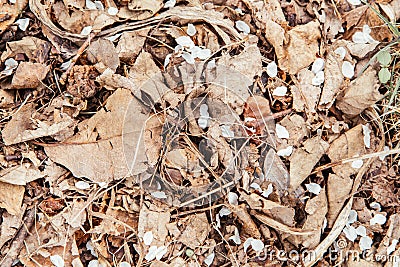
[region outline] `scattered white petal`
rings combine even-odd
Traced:
[[[383,161],[387,155],[388,154],[382,154],[384,155],[380,155],[379,158],[382,162]],[[388,152],[390,149],[388,146],[385,146],[383,152]]]
[[[251,245],[254,251],[259,252],[261,252],[264,248],[265,247],[263,242],[261,240],[257,239],[253,239],[251,242]]]
[[[371,220],[370,218],[370,225],[374,225],[377,224],[381,225],[385,224],[386,220],[386,217],[384,215],[380,214],[376,214]]]
[[[235,25],[237,29],[245,34],[249,34],[250,32],[250,27],[243,21],[239,20],[235,22]]]
[[[315,183],[308,183],[310,184],[305,184],[306,187],[308,191],[316,195],[320,195],[319,194],[321,190],[321,186],[319,184]]]
[[[235,11],[240,15],[244,15],[243,10],[240,8],[236,8]]]
[[[98,260],[91,260],[88,265],[88,267],[100,267],[100,264]]]
[[[364,237],[367,235],[366,228],[362,225],[360,225],[360,226],[356,228],[356,231],[357,235]]]
[[[96,4],[92,1],[90,0],[85,0],[86,8],[90,10],[97,10]]]
[[[361,1],[359,0],[348,0],[346,1],[352,5],[356,5],[354,6],[359,5],[361,4]]]
[[[68,69],[71,64],[72,60],[69,60],[61,64],[60,69],[65,71],[66,70]]]
[[[229,125],[222,125],[220,126],[221,130],[222,136],[226,138],[233,138],[234,136],[234,132],[231,130]]]
[[[16,4],[16,0],[10,0],[8,1],[12,4]]]
[[[347,51],[346,50],[344,47],[338,47],[334,52],[339,55],[341,59],[344,59]]]
[[[91,241],[89,240],[86,244],[86,249],[89,250],[92,255],[97,258],[98,256],[97,252],[94,247]]]
[[[287,92],[287,87],[285,86],[280,86],[276,88],[275,88],[272,93],[272,95],[277,96],[285,96]]]
[[[367,236],[363,237],[361,237],[359,243],[360,249],[363,251],[371,248],[373,242],[371,238]]]
[[[362,125],[363,132],[364,138],[363,137],[364,144],[366,148],[370,148],[371,142],[369,141],[371,141],[370,137],[371,131],[369,127],[369,124],[365,125]]]
[[[200,116],[202,117],[199,117],[197,122],[198,122],[199,127],[202,129],[206,129],[208,127],[208,123],[209,119],[206,117]]]
[[[216,216],[216,224],[217,222],[216,227],[219,228],[221,227],[221,223],[220,216]]]
[[[318,58],[313,62],[312,67],[311,69],[314,74],[316,74],[324,69],[325,62],[324,59],[320,58]]]
[[[204,260],[204,263],[208,266],[210,266],[214,260],[215,254],[213,251],[212,253],[207,256]]]
[[[171,8],[175,6],[176,4],[176,0],[169,0],[164,4],[164,8]]]
[[[197,32],[195,26],[193,24],[189,23],[188,26],[187,31],[186,31],[189,36],[194,36],[196,33]]]
[[[207,65],[207,69],[213,69],[217,66],[216,65],[215,59],[213,59],[209,61]]]
[[[119,11],[118,8],[114,7],[109,7],[107,11],[109,15],[113,16],[117,15]]]
[[[14,59],[12,58],[8,58],[5,62],[6,69],[7,68],[9,69],[13,69],[17,68],[18,64],[18,62]]]
[[[351,224],[357,221],[357,217],[358,215],[356,211],[355,210],[351,210],[349,213],[348,219],[347,223],[350,224]]]
[[[144,243],[146,246],[150,246],[151,242],[152,244],[153,239],[153,235],[152,231],[150,231],[146,232],[143,236],[143,239]]]
[[[342,73],[345,77],[350,79],[351,78],[354,76],[354,65],[353,65],[349,62],[348,61],[344,61],[342,65]]]
[[[358,169],[362,167],[363,165],[363,161],[362,159],[358,159],[353,161],[352,162],[351,167],[355,169]]]
[[[387,247],[387,255],[390,255],[392,253],[396,250],[396,247],[399,241],[398,239],[393,239],[391,245]]]
[[[157,246],[151,246],[149,249],[148,253],[146,254],[145,258],[147,261],[151,261],[155,259],[156,258],[157,250]]]
[[[104,10],[104,6],[101,1],[97,1],[93,2],[95,3],[97,10]]]
[[[252,188],[260,192],[262,192],[263,191],[260,186],[260,185],[256,183],[252,183],[251,185],[250,183],[250,188]]]
[[[277,155],[283,157],[287,157],[291,155],[293,151],[293,146],[288,146],[287,148],[281,149],[277,151]]]
[[[195,60],[192,54],[186,53],[188,52],[183,52],[182,54],[182,58],[184,58],[187,63],[190,64],[195,64]]]
[[[224,207],[219,211],[219,216],[221,217],[230,215],[231,213],[231,212],[228,208]]]
[[[197,54],[197,56],[198,58],[203,60],[209,58],[211,55],[211,50],[209,49],[203,48],[205,49],[201,49]]]
[[[166,68],[170,62],[170,61],[172,54],[168,54],[165,58],[164,63],[164,68]]]
[[[102,188],[106,188],[107,187],[107,183],[105,182],[98,182],[97,184]]]
[[[154,191],[156,192],[152,192],[151,195],[155,198],[162,199],[166,199],[167,197],[165,193],[166,192],[160,191]]]
[[[119,33],[108,37],[106,37],[106,39],[112,42],[113,42],[119,38],[122,34],[123,33]]]
[[[199,108],[200,114],[200,116],[209,116],[208,109],[208,105],[206,104],[201,104]]]
[[[256,119],[252,117],[245,117],[244,119],[244,123],[245,121],[246,123],[256,121]]]
[[[370,202],[370,207],[375,210],[380,211],[381,210],[381,206],[380,203],[376,202],[372,202],[371,204]]]
[[[289,133],[285,127],[279,124],[276,124],[276,133],[278,138],[284,139],[288,139],[289,137]]]
[[[364,44],[369,43],[376,43],[377,41],[372,38],[370,34],[371,32],[371,31],[370,27],[366,24],[364,25],[363,26],[363,31],[361,32],[355,32],[352,37],[353,42],[356,43]]]
[[[15,22],[18,26],[20,30],[25,31],[26,31],[26,30],[29,25],[29,23],[30,19],[28,18],[22,18],[24,19],[19,19]]]
[[[178,45],[182,45],[180,46],[188,48],[193,48],[195,45],[191,38],[188,36],[181,36],[175,39]]]
[[[228,200],[229,204],[234,205],[238,205],[238,195],[236,193],[230,192],[228,194]]]
[[[90,189],[90,184],[84,181],[79,181],[75,183],[75,187],[78,189],[85,190]]]
[[[348,240],[352,241],[353,243],[357,237],[357,233],[355,228],[352,226],[346,226],[343,230],[343,232]]]
[[[50,261],[57,267],[64,267],[64,263],[65,265],[63,258],[61,256],[57,255],[54,255],[50,256]]]
[[[352,37],[352,41],[355,43],[362,44],[366,44],[367,42],[367,41],[363,32],[355,32]]]
[[[239,231],[236,226],[234,230],[234,235],[229,238],[229,240],[232,240],[235,244],[240,245],[241,243]]]
[[[180,52],[184,50],[182,49],[184,49],[182,45],[178,44],[179,45],[175,46],[174,51],[175,53],[179,53]]]
[[[81,36],[82,35],[86,36],[89,35],[92,30],[92,26],[87,26],[83,28],[81,32]]]
[[[248,237],[244,243],[244,252],[246,252],[248,248],[251,244],[251,243],[254,239],[251,237],[249,237],[249,239]]]
[[[163,256],[167,253],[167,247],[165,246],[161,246],[157,248],[156,254],[156,258],[157,260],[161,260]]]
[[[277,64],[273,61],[269,63],[268,64],[266,69],[268,76],[270,76],[272,78],[276,77],[278,73],[278,71]]]
[[[123,261],[125,262],[120,262],[119,265],[119,267],[131,267],[131,264],[127,263],[129,262]]]
[[[270,197],[269,196],[273,191],[273,185],[271,184],[269,184],[267,188],[267,190],[263,191],[263,193],[261,195],[266,198]]]
[[[322,71],[317,72],[315,76],[312,80],[312,85],[318,86],[322,84],[322,82],[323,84],[325,79],[324,75],[324,71],[320,70]]]

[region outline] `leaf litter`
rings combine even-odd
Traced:
[[[399,203],[398,174],[390,168],[390,151],[377,110],[386,93],[379,68],[388,66],[392,59],[385,54],[363,71],[364,66],[385,43],[393,39],[388,28],[375,12],[361,1],[307,3],[271,1],[188,2],[151,0],[145,1],[85,1],[57,0],[52,3],[37,0],[17,1],[0,3],[0,30],[2,53],[0,59],[0,92],[2,152],[0,158],[1,258],[18,266],[143,266],[262,266],[266,265],[311,266],[317,262],[325,266],[338,264],[337,260],[324,253],[344,239],[349,241],[342,251],[375,251],[380,255],[396,255],[400,254],[397,209]],[[278,257],[261,258],[268,249],[290,251],[313,250],[316,257],[284,261]],[[400,17],[394,0],[376,4],[392,22]],[[29,221],[34,233],[24,230],[21,221]],[[380,258],[380,263],[392,266],[386,258]]]

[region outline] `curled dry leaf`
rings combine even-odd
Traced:
[[[118,44],[116,48],[118,55],[121,60],[125,62],[131,62],[136,59],[136,58],[139,54],[143,46],[146,39],[146,37],[149,31],[149,29],[143,29],[143,30],[131,32],[123,32],[118,42]]]
[[[99,72],[102,73],[107,69],[110,69],[115,72],[118,67],[119,67],[120,63],[117,51],[115,48],[113,43],[106,39],[100,38],[89,45],[87,52],[87,56],[89,61],[96,65],[94,65]]]
[[[352,117],[358,115],[366,109],[374,104],[378,101],[383,97],[378,90],[379,88],[379,82],[375,71],[370,67],[363,73],[357,78],[351,82],[341,95],[337,98],[337,102],[336,106],[347,116]]]
[[[25,186],[16,185],[2,182],[0,182],[0,207],[6,209],[9,214],[14,215],[19,215],[21,211],[21,208],[24,195],[25,191]]]
[[[301,69],[297,75],[297,79],[293,77],[295,85],[291,87],[291,89],[293,96],[293,108],[297,111],[306,111],[308,116],[308,120],[312,119],[316,111],[316,109],[321,92],[321,87],[312,85],[314,76],[313,72],[307,69]]]
[[[49,70],[49,67],[43,64],[39,63],[23,62],[19,64],[11,83],[12,89],[37,88],[42,82],[46,76]]]
[[[0,34],[2,34],[15,20],[25,8],[28,3],[28,0],[17,0],[13,3],[12,3],[8,1],[2,1],[0,4],[0,11],[1,9],[0,18]]]
[[[193,249],[202,245],[205,241],[210,231],[210,225],[208,221],[207,217],[205,213],[196,213],[198,214],[188,216],[183,222],[183,230],[180,232],[171,232],[177,239],[177,241],[181,242],[188,247]]]

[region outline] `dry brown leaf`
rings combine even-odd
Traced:
[[[87,52],[88,60],[95,65],[94,65],[99,72],[102,73],[108,68],[115,72],[118,67],[119,67],[120,63],[117,51],[112,42],[106,39],[100,38],[89,45]]]
[[[70,207],[66,207],[62,214],[64,218],[66,223],[70,225],[73,228],[78,228],[82,227],[86,220],[86,210],[85,210],[87,202],[81,199],[76,199],[72,202]]]
[[[130,234],[135,233],[138,225],[138,218],[137,214],[128,213],[127,211],[120,209],[116,207],[111,207],[107,209],[106,214],[99,212],[91,212],[90,214],[95,217],[102,219],[101,223],[89,232],[99,234],[102,236],[108,234],[116,236],[121,236],[121,235],[125,236]]]
[[[303,117],[297,114],[292,114],[294,115],[286,116],[278,123],[281,125],[285,127],[289,133],[288,145],[290,145],[298,147],[305,137],[307,137],[309,132],[307,128],[306,123]]]
[[[25,186],[16,185],[2,182],[0,182],[0,207],[6,209],[9,214],[14,215],[19,215],[21,211],[21,208],[24,195],[25,191]]]
[[[2,34],[15,20],[25,8],[28,3],[28,0],[17,0],[13,3],[6,1],[1,1],[0,6],[1,13],[0,14],[0,34]]]
[[[379,246],[376,253],[378,255],[386,255],[388,247],[391,245],[394,240],[399,240],[400,238],[400,214],[393,214],[388,218],[389,225],[388,229]]]
[[[328,178],[327,185],[327,195],[329,204],[329,208],[327,218],[328,227],[332,227],[343,206],[343,204],[348,198],[353,186],[353,180],[348,176],[340,176],[331,173]]]
[[[153,235],[152,245],[161,246],[165,245],[165,241],[168,234],[167,224],[169,223],[170,219],[170,213],[166,211],[154,211],[147,208],[146,205],[142,205],[139,216],[138,229],[138,235],[143,241],[143,237],[145,233],[151,231]],[[195,237],[194,233],[191,237]]]
[[[210,225],[208,221],[207,217],[205,213],[198,213],[193,215],[189,215],[183,222],[182,220],[183,227],[182,231],[176,240],[193,249],[194,249],[202,245],[205,241],[210,231]]]
[[[370,67],[363,73],[359,77],[352,81],[342,94],[338,96],[336,105],[345,115],[350,116],[354,116],[358,115],[362,112],[367,108],[371,106],[384,97],[380,94],[379,90],[379,83],[377,75],[375,70]]]
[[[19,216],[9,214],[8,212],[4,212],[2,215],[2,222],[0,228],[0,247],[4,247],[2,246],[9,240],[14,237],[22,223],[22,221],[24,213],[22,210],[18,215]]]
[[[119,57],[122,61],[127,62],[133,62],[139,54],[142,48],[147,37],[147,35],[149,31],[149,29],[143,29],[143,30],[131,32],[123,32],[116,48]]]
[[[258,227],[250,215],[245,204],[240,204],[242,205],[229,205],[229,209],[235,214],[242,225],[242,231],[247,235],[254,238],[260,238],[261,234],[258,228]]]
[[[80,123],[78,127],[80,130],[77,134],[65,141],[65,143],[57,144],[45,147],[46,154],[55,162],[63,165],[73,173],[75,177],[86,177],[95,182],[106,182],[125,177],[128,175],[140,173],[147,169],[145,151],[142,147],[144,142],[141,142],[142,130],[144,123],[148,116],[142,112],[140,103],[131,95],[130,91],[124,89],[120,89],[108,98],[105,108],[96,113],[93,117]],[[138,154],[134,154],[137,150]],[[127,111],[128,116],[125,115]]]
[[[33,118],[34,116],[38,115],[34,108],[34,104],[30,103],[23,106],[17,113],[13,115],[11,120],[7,123],[3,130],[2,134],[3,140],[6,145],[10,145],[35,139],[40,137],[49,136],[55,136],[62,133],[69,129],[73,128],[76,124],[75,120],[70,117],[66,114],[60,114],[59,122],[55,121],[51,122],[38,120]]]
[[[335,99],[340,90],[344,80],[344,77],[341,71],[341,67],[343,60],[341,60],[339,55],[337,55],[334,51],[330,50],[326,57],[325,64],[325,68],[324,72],[325,80],[320,99],[319,100],[318,107],[320,110],[324,109],[328,109],[332,106]]]
[[[250,208],[254,210],[269,210],[275,208],[283,208],[285,207],[276,202],[267,199],[259,195],[260,194],[252,193],[248,194],[244,191],[240,191],[240,199],[246,201]]]
[[[305,141],[302,148],[296,149],[293,153],[290,158],[290,190],[294,192],[309,175],[316,164],[329,147],[329,144],[323,140],[318,136],[316,136]]]
[[[13,89],[37,88],[40,84],[41,85],[49,70],[49,67],[43,64],[39,63],[21,62],[16,70],[11,83]]]
[[[7,42],[6,49],[1,55],[1,61],[4,62],[7,58],[14,57],[19,53],[24,54],[28,57],[29,60],[34,60],[40,63],[44,63],[39,56],[41,50],[46,50],[46,46],[47,47],[51,46],[48,42],[35,37],[29,36],[25,36],[20,40],[11,42]]]

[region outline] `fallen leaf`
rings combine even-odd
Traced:
[[[25,191],[25,186],[16,185],[2,182],[0,182],[0,207],[6,209],[9,214],[14,215],[19,215],[21,212],[21,208],[24,195]]]
[[[181,242],[185,245],[191,248],[196,248],[202,245],[206,239],[210,231],[210,226],[207,217],[205,213],[196,213],[198,214],[188,216],[183,223],[183,229],[181,233],[177,238],[177,241]]]
[[[28,0],[17,0],[13,3],[6,1],[2,1],[0,4],[0,10],[2,10],[1,14],[0,15],[0,34],[2,34],[10,25],[14,23],[15,20],[25,8],[28,3]]]
[[[49,70],[49,67],[43,64],[39,63],[21,62],[17,68],[11,83],[12,89],[19,89],[32,88],[34,89],[41,85]]]
[[[44,63],[47,59],[47,55],[43,52],[47,51],[48,52],[51,46],[50,46],[49,42],[43,40],[35,37],[29,36],[25,36],[20,40],[11,42],[7,42],[6,49],[1,55],[1,61],[4,62],[8,58],[15,57],[18,53],[25,54],[29,60],[33,60],[39,63]]]
[[[125,62],[133,62],[139,54],[143,46],[146,39],[146,37],[149,31],[149,29],[143,29],[143,30],[131,32],[123,32],[119,40],[117,45],[116,50],[120,59]]]
[[[106,39],[100,38],[99,39],[90,44],[86,52],[89,61],[96,65],[94,65],[99,72],[102,73],[107,69],[111,69],[114,73],[118,67],[119,67],[120,63],[117,51],[112,42]]]
[[[168,232],[166,225],[170,222],[170,213],[161,211],[153,211],[149,209],[144,205],[143,205],[140,211],[139,217],[138,228],[138,236],[143,240],[146,233],[151,231],[153,235],[153,239],[151,244],[157,246],[164,246],[165,242]],[[194,237],[194,235],[191,236]]]
[[[383,97],[378,90],[379,88],[379,82],[376,73],[372,68],[369,68],[357,78],[350,83],[343,93],[338,96],[336,105],[342,112],[348,116],[352,117],[358,115],[366,109],[374,104],[378,101]]]

